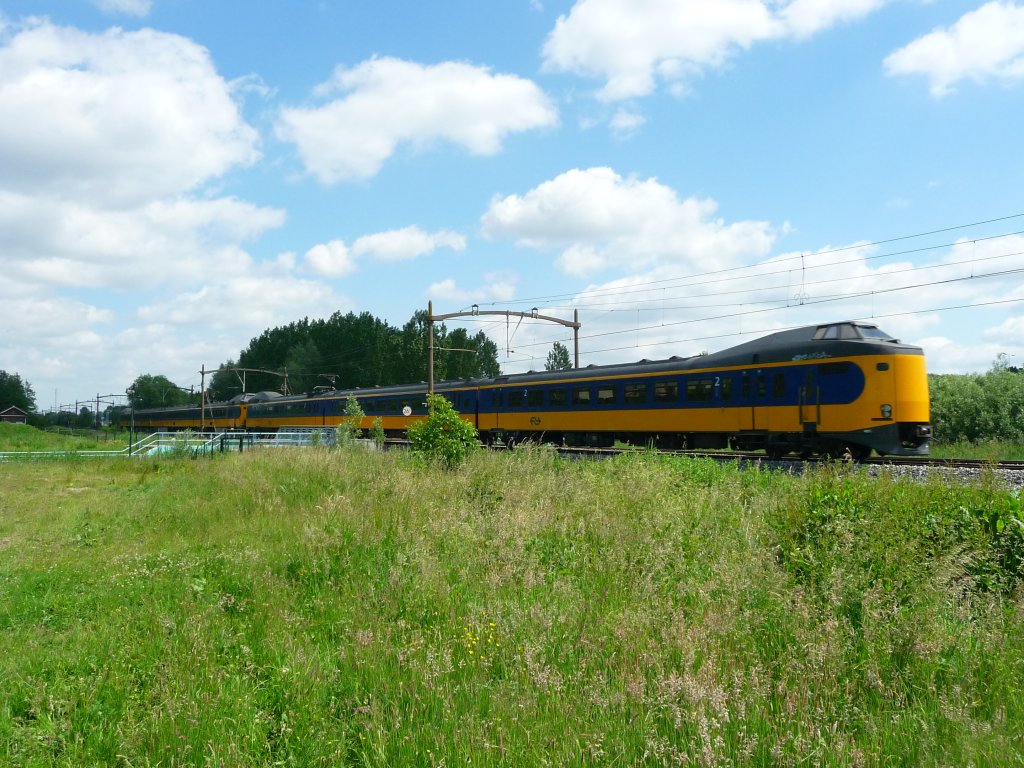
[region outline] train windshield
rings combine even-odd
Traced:
[[[880,330],[877,326],[867,325],[859,325],[852,323],[838,323],[819,327],[812,338],[816,340],[853,339],[866,339],[890,341],[897,341],[892,336]]]
[[[863,338],[868,339],[875,339],[889,341],[897,341],[894,337],[875,326],[865,326],[857,326]]]

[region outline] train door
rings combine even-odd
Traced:
[[[800,387],[798,400],[799,420],[805,434],[816,432],[821,420],[821,394],[816,372],[816,366],[805,367],[803,383]]]
[[[744,370],[741,375],[740,388],[740,401],[741,407],[738,409],[741,415],[739,420],[738,429],[743,430],[750,430],[754,429],[755,417],[755,405],[753,397],[755,374],[749,371]]]
[[[767,377],[764,371],[759,369],[752,373],[753,403],[751,410],[752,414],[751,418],[752,422],[751,428],[754,430],[769,430],[768,415],[765,409],[767,394]]]

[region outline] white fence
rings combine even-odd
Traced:
[[[330,446],[335,444],[335,428],[318,428],[296,427],[281,429],[275,432],[226,432],[213,435],[188,432],[157,432],[145,435],[125,448],[117,450],[35,451],[18,451],[0,452],[0,461],[82,457],[87,458],[100,458],[172,456],[199,456],[230,452],[241,452],[255,448],[269,448]]]

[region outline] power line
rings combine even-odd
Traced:
[[[800,306],[811,306],[874,296],[921,288],[989,278],[1024,273],[1024,268],[1015,268],[991,273],[961,277],[876,290],[864,291],[808,301],[804,301]],[[762,308],[729,313],[711,317],[695,318],[639,327],[629,328],[580,336],[581,340],[598,338],[661,328],[727,319],[792,309],[792,304],[785,307]],[[539,346],[544,342],[532,342],[519,345],[524,348],[531,346]]]
[[[1015,298],[942,307],[938,307],[881,314],[876,314],[869,317],[849,318],[855,321],[870,321],[887,318],[936,312],[954,311],[1024,302],[1024,298]],[[732,332],[681,339],[672,339],[655,343],[660,344],[678,344],[771,333],[798,328],[807,324],[798,324]],[[634,349],[638,346],[634,344],[625,346],[612,347],[589,351],[588,354],[596,354]],[[650,346],[653,344],[641,345]]]
[[[685,307],[664,305],[665,300],[679,301],[737,295],[748,295],[792,287],[788,285],[773,285],[760,288],[748,288],[725,291],[638,300],[627,302],[613,302],[576,305],[576,308],[596,310],[611,313],[618,311],[661,311],[677,309],[694,308],[691,304]],[[973,257],[969,260],[933,264],[886,272],[883,277],[940,269],[944,269],[1024,255],[1024,250],[978,258]],[[880,274],[867,274],[865,275],[852,275],[802,283],[802,287],[857,280],[878,279]],[[636,305],[658,303],[660,306],[644,307]],[[767,302],[788,301],[791,297],[785,299],[765,300]],[[622,305],[623,309],[600,309],[604,307],[614,307]],[[816,269],[825,266],[835,266],[834,263],[818,267],[810,267]],[[756,302],[742,301],[743,306]],[[704,307],[711,306],[729,306],[727,305],[699,305]],[[763,274],[750,277],[763,277]]]
[[[739,271],[755,269],[760,264],[751,264],[638,283],[632,286],[601,289],[593,291],[580,291],[517,299],[506,302],[491,302],[486,305],[491,306],[546,302],[558,299],[575,298],[581,295],[600,295],[606,293],[639,292],[646,286],[661,286],[665,283],[679,282],[711,277]],[[820,256],[867,248],[995,223],[1024,217],[1024,212],[971,223],[952,226],[919,233],[859,243],[851,245],[817,251],[812,254],[802,253],[773,260],[770,264],[777,264],[789,261],[795,261],[809,255]],[[958,243],[953,242],[866,257],[872,259],[878,259],[954,246]],[[1023,234],[1024,230],[996,235],[971,239],[971,243]],[[832,261],[814,268],[833,266],[839,262]],[[746,277],[762,277],[771,273],[757,273]],[[647,288],[647,290],[656,290],[661,288]]]

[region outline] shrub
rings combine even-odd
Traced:
[[[991,370],[981,375],[965,375],[949,374],[929,376],[931,403],[931,414],[937,440],[950,443],[960,441],[1005,440],[1019,442],[1024,438],[1024,375],[998,361]]]
[[[381,417],[375,417],[372,423],[369,432],[370,437],[379,448],[385,442],[386,436]]]
[[[476,428],[462,419],[449,401],[441,395],[429,394],[427,398],[428,415],[427,419],[415,423],[407,430],[407,436],[411,443],[413,451],[450,469],[454,468],[461,464],[476,445],[478,434]]]
[[[346,400],[345,416],[336,428],[336,444],[343,447],[361,436],[360,424],[365,414],[357,399],[350,395]]]

